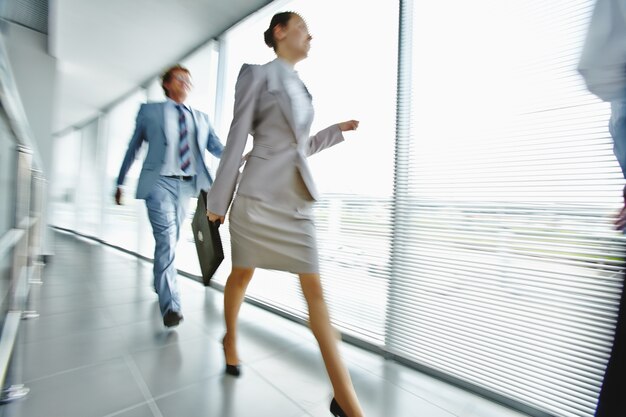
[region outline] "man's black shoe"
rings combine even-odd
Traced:
[[[178,312],[172,311],[173,310],[168,310],[163,317],[163,321],[165,326],[169,328],[170,327],[174,327],[178,325],[183,319],[183,315]]]

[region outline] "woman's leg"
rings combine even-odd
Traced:
[[[226,363],[232,365],[239,365],[239,359],[237,353],[236,343],[237,329],[237,320],[241,305],[244,298],[246,289],[254,273],[254,268],[241,268],[233,267],[224,289],[224,311],[226,331],[223,341]]]
[[[337,340],[337,333],[331,325],[328,310],[323,295],[320,274],[306,274],[299,274],[302,291],[307,303],[309,312],[309,323],[312,331],[319,345],[323,360],[333,388],[335,398],[343,410],[351,417],[363,417],[363,412],[360,406],[347,369],[340,356]]]

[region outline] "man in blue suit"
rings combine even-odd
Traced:
[[[118,176],[115,197],[116,204],[121,204],[123,184],[127,173],[144,141],[148,143],[148,148],[138,182],[136,197],[145,201],[155,240],[154,269],[154,287],[158,295],[161,313],[166,327],[176,326],[183,319],[174,263],[176,246],[180,236],[180,229],[185,217],[190,197],[198,195],[200,190],[208,191],[213,182],[204,161],[205,149],[217,157],[221,157],[223,146],[210,124],[207,115],[184,104],[191,87],[190,71],[179,65],[174,65],[162,75],[162,86],[167,98],[166,102],[141,104],[136,120],[136,126]]]

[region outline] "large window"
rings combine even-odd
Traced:
[[[138,153],[136,161],[126,176],[124,189],[123,205],[119,206],[115,205],[113,198],[118,173],[133,132],[135,127],[135,121],[141,103],[146,102],[146,93],[141,90],[133,94],[117,105],[102,117],[103,127],[100,131],[104,141],[108,145],[105,175],[104,200],[104,225],[102,238],[109,243],[132,251],[141,252],[143,247],[150,244],[152,237],[150,231],[144,226],[147,216],[145,206],[142,200],[135,199],[136,187],[145,151],[145,147]]]
[[[399,161],[406,162],[406,170],[399,166],[398,177],[403,194],[397,196],[392,285],[387,348],[396,354],[527,405],[561,416],[592,416],[611,342],[623,266],[624,240],[611,226],[611,214],[617,209],[623,181],[611,150],[612,143],[607,131],[608,108],[588,93],[575,69],[592,4],[590,0],[505,2],[461,0],[450,2],[407,2],[406,18],[412,20],[412,32],[403,43],[410,94],[400,105],[411,109],[405,136],[399,134]]]
[[[72,130],[54,139],[54,150],[53,161],[54,171],[52,177],[54,181],[51,186],[49,207],[53,214],[49,217],[51,225],[72,230],[76,230],[77,226],[76,215],[77,192],[78,176],[80,168],[81,142],[81,138],[80,131]]]
[[[98,137],[99,131],[99,119],[95,120],[83,127],[80,132],[81,147],[79,172],[76,178],[76,199],[75,204],[76,230],[84,235],[93,236],[98,236],[100,232],[102,201],[102,183],[101,176],[103,160],[101,156]]]

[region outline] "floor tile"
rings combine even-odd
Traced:
[[[152,396],[156,397],[213,376],[222,375],[224,367],[224,362],[221,344],[207,337],[191,340],[182,343],[174,343],[158,348],[134,352],[132,357]]]
[[[38,341],[92,331],[96,329],[102,329],[115,326],[112,320],[108,318],[104,309],[99,308],[80,311],[74,311],[52,315],[45,315],[35,319],[23,321],[20,327],[22,336],[21,340],[28,342]]]
[[[165,346],[170,344],[183,342],[207,336],[203,327],[186,320],[182,321],[177,327],[171,328],[164,327],[161,316],[157,314],[147,321],[139,322],[126,325],[121,325],[117,327],[118,337],[123,343],[128,352],[132,352]]]
[[[211,417],[300,417],[304,410],[283,394],[253,373],[248,373],[239,378],[222,375],[205,380],[172,394],[159,398],[156,402],[163,417],[196,417],[200,416]]]
[[[143,396],[130,371],[122,359],[118,359],[109,362],[61,374],[29,383],[30,392],[27,398],[11,404],[14,417],[100,417],[145,401]]]
[[[68,335],[45,340],[21,344],[15,354],[20,359],[16,362],[21,370],[22,379],[26,382],[58,373],[66,370],[93,364],[103,361],[122,356],[125,351],[118,336],[118,331],[112,328],[88,331],[83,333]]]
[[[124,409],[123,411],[119,411],[108,415],[103,417],[155,417],[152,410],[148,404],[142,404],[140,405],[131,407],[130,409]]]
[[[117,325],[124,325],[147,321],[154,319],[162,323],[162,318],[156,297],[154,299],[144,300],[136,302],[111,305],[106,307],[107,314],[113,321]]]
[[[246,368],[251,368],[255,371],[264,379],[268,381],[296,402],[306,409],[314,406],[327,398],[332,398],[332,389],[319,351],[315,346],[308,345],[298,345],[278,355],[246,365]]]
[[[71,295],[64,295],[50,296],[38,294],[34,291],[30,296],[30,302],[33,310],[35,310],[43,317],[56,314],[67,313],[89,310],[94,310],[99,308],[96,304],[96,300],[97,296],[89,288],[89,292],[84,292]],[[43,287],[47,286],[48,284],[43,285]]]
[[[455,414],[447,410],[443,405],[435,404],[423,398],[413,394],[384,379],[380,378],[372,377],[370,373],[361,368],[355,367],[350,367],[351,376],[357,393],[361,401],[363,409],[368,417],[385,417],[389,416],[400,417],[413,417],[417,416],[440,417],[455,417]]]

